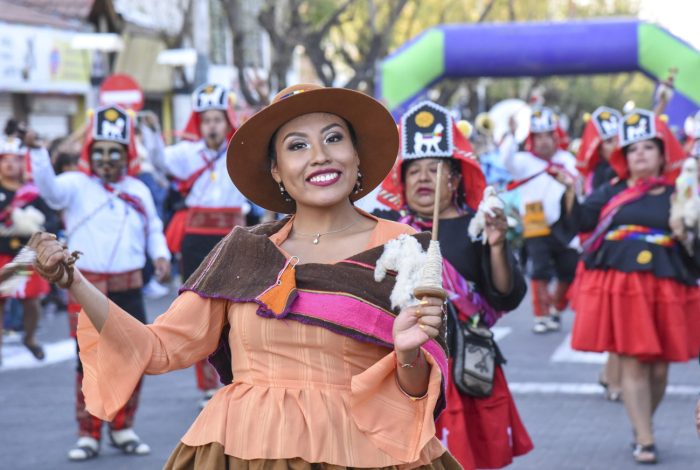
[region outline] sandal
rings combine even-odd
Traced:
[[[37,360],[42,360],[45,358],[45,354],[44,350],[42,346],[38,344],[32,344],[25,342],[23,342],[24,346],[28,349]]]
[[[604,397],[606,400],[616,402],[621,401],[622,395],[621,390],[613,390],[610,385],[607,381],[606,382],[601,372],[598,379],[598,383],[604,390]]]
[[[654,444],[644,445],[636,443],[633,447],[633,451],[632,455],[636,463],[641,464],[658,464],[657,452],[656,448]]]
[[[80,437],[74,448],[69,450],[68,455],[69,460],[74,461],[84,461],[96,458],[99,454],[99,444],[97,440],[91,437]]]
[[[131,429],[125,429],[121,430],[110,430],[109,432],[110,442],[113,447],[117,448],[127,455],[146,455],[150,453],[151,449],[149,445],[141,441],[137,434]],[[116,439],[114,435],[118,436]]]
[[[604,394],[604,395],[607,400],[613,402],[617,402],[621,401],[622,397],[622,392],[620,391],[615,391],[608,389],[607,388]]]

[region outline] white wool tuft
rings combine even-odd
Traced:
[[[30,236],[39,231],[41,231],[45,220],[44,214],[34,207],[30,206],[27,206],[23,208],[14,208],[11,214],[12,226],[3,231],[11,235]]]
[[[482,242],[486,245],[486,238],[484,235],[484,231],[486,224],[485,214],[491,216],[495,215],[494,209],[504,209],[505,205],[502,200],[498,197],[495,189],[491,186],[487,186],[484,191],[483,197],[478,207],[477,212],[471,220],[468,228],[468,232],[472,241],[476,240],[480,237],[482,237]]]
[[[414,290],[420,283],[425,262],[426,254],[417,239],[408,235],[401,235],[397,238],[390,241],[385,245],[383,253],[377,261],[374,274],[375,281],[380,282],[385,278],[387,271],[393,271],[397,272],[395,285],[390,297],[392,307],[402,309],[415,304],[417,301],[413,294]]]
[[[692,249],[693,239],[698,236],[700,229],[700,197],[698,194],[698,162],[693,158],[687,158],[683,163],[682,170],[675,183],[675,191],[671,201],[671,219],[681,219],[690,237],[682,240],[688,250],[692,253]],[[682,238],[680,232],[675,235]]]

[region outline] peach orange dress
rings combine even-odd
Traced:
[[[192,292],[183,292],[152,325],[142,325],[112,303],[101,334],[94,329],[84,312],[80,313],[78,337],[85,372],[83,386],[88,410],[97,417],[108,420],[120,409],[143,374],[158,374],[187,367],[208,356],[217,348],[224,324],[230,324],[229,340],[234,380],[216,393],[184,436],[164,467],[173,469],[256,468],[308,468],[322,464],[326,467],[381,468],[385,467],[455,469],[460,467],[436,439],[433,412],[440,393],[441,373],[432,356],[423,349],[431,368],[428,393],[421,399],[409,398],[397,383],[395,353],[388,348],[359,341],[324,328],[295,321],[264,318],[256,314],[257,304],[204,298]],[[370,240],[370,247],[378,246],[402,233],[412,233],[410,226],[379,220]],[[291,221],[269,239],[277,245],[283,242],[291,229]]]

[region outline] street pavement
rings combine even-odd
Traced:
[[[197,414],[200,395],[195,385],[194,371],[190,369],[145,378],[135,429],[152,448],[152,454],[143,457],[125,456],[104,441],[99,458],[85,463],[72,463],[67,460],[66,453],[77,437],[74,416],[75,357],[73,344],[67,338],[68,327],[65,313],[45,316],[39,337],[47,346],[47,360],[43,363],[33,360],[15,338],[5,342],[3,352],[4,364],[0,369],[0,469],[126,469],[159,469]],[[536,336],[531,331],[530,303],[527,299],[519,309],[503,318],[496,329],[500,347],[508,360],[505,370],[522,418],[534,441],[535,450],[526,456],[518,458],[509,468],[515,470],[613,470],[638,469],[631,457],[632,434],[622,404],[606,402],[596,381],[603,355],[574,353],[568,346],[567,335],[571,328],[572,314],[566,313],[562,332]],[[674,364],[671,368],[669,393],[656,414],[655,429],[661,463],[659,469],[688,470],[700,468],[700,440],[694,431],[693,411],[700,389],[700,366],[694,361],[687,364]],[[164,311],[171,300],[172,296],[147,303],[150,320]]]

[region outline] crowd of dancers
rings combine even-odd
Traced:
[[[502,468],[534,447],[508,388],[503,357],[489,329],[523,302],[529,285],[534,335],[558,332],[568,307],[574,312],[573,349],[609,353],[599,378],[607,399],[624,403],[634,435],[632,458],[639,463],[658,462],[652,420],[666,390],[669,364],[697,358],[700,348],[700,200],[697,159],[700,155],[700,113],[693,117],[694,134],[676,136],[659,110],[598,108],[587,116],[581,139],[570,139],[553,108],[539,105],[531,109],[527,137],[519,143],[515,119],[497,140],[486,118],[478,117],[475,127],[457,119],[452,111],[431,101],[418,102],[400,118],[398,129],[380,103],[353,91],[300,85],[281,91],[267,108],[240,124],[227,88],[207,83],[192,93],[192,114],[178,144],[165,146],[156,117],[107,104],[90,112],[71,157],[69,141],[48,147],[33,130],[11,123],[0,147],[0,316],[8,299],[18,299],[23,310],[23,344],[40,361],[46,355],[36,336],[42,300],[57,285],[68,289],[66,305],[78,353],[75,402],[79,438],[67,455],[76,462],[99,457],[104,420],[110,442],[128,455],[147,455],[151,448],[133,431],[143,375],[194,365],[203,412],[168,461],[168,468],[212,467],[256,459],[292,459],[355,467],[383,467],[405,463],[443,468]],[[388,304],[388,288],[364,272],[378,262],[374,250],[393,239],[436,230],[444,259],[442,275],[447,301],[428,295],[414,308]],[[168,282],[176,272],[184,292],[154,325],[148,327],[143,292]],[[16,257],[36,232],[46,232],[36,244],[37,269],[26,271]],[[286,420],[285,435],[296,428],[298,438],[276,442],[275,420]],[[481,347],[483,364],[476,367],[464,342]],[[237,433],[273,440],[266,445],[232,437]],[[354,315],[377,321],[374,329],[346,317]],[[321,400],[328,404],[326,413],[306,408]],[[384,314],[394,317],[394,328],[380,326]],[[342,257],[326,244],[349,247]],[[299,319],[292,325],[269,321],[276,318]],[[276,417],[270,408],[281,407],[287,414]],[[336,397],[325,393],[334,387],[344,391]],[[348,343],[338,352],[335,336]],[[257,423],[250,412],[265,409]]]

